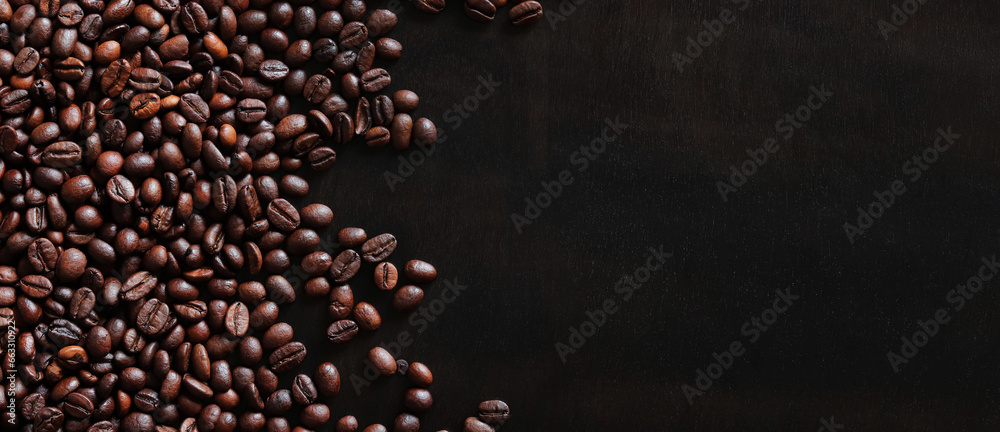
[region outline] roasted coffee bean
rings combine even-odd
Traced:
[[[258,99],[244,99],[239,102],[236,109],[236,116],[241,122],[248,123],[257,123],[263,120],[267,115],[267,108],[265,103]]]
[[[433,376],[429,368],[421,362],[414,362],[410,363],[406,375],[414,385],[425,388],[431,385],[433,381]]]
[[[300,416],[300,420],[303,426],[307,428],[314,429],[320,428],[328,422],[330,417],[330,412],[328,407],[323,404],[313,404],[304,408]]]
[[[301,405],[308,405],[314,403],[318,397],[318,391],[312,379],[308,375],[302,374],[298,374],[293,381],[291,391],[292,397],[295,402]]]
[[[300,213],[302,224],[310,228],[317,229],[323,229],[327,227],[332,223],[334,215],[332,210],[327,206],[323,204],[312,204],[303,208]]]
[[[393,432],[415,432],[419,431],[420,425],[419,419],[414,415],[407,413],[401,413],[395,420],[393,426]]]
[[[505,402],[498,400],[488,400],[480,403],[478,407],[479,413],[479,419],[488,424],[496,426],[502,425],[509,417],[509,407]]]
[[[386,259],[395,250],[396,244],[396,239],[392,234],[384,233],[368,240],[362,245],[362,257],[365,261],[374,263]]]
[[[63,409],[66,414],[74,418],[83,419],[90,417],[93,412],[94,408],[93,402],[85,395],[79,392],[74,392],[65,397],[63,404]]]
[[[378,9],[369,14],[366,23],[368,30],[369,37],[376,38],[390,32],[396,25],[398,20],[395,14],[388,10],[384,9]]]
[[[23,113],[28,110],[31,105],[31,101],[28,92],[22,89],[18,89],[9,92],[0,97],[0,112],[13,115],[18,115]]]
[[[355,132],[353,119],[346,112],[338,112],[331,121],[333,125],[333,133],[334,143],[341,145],[349,143],[353,139]]]
[[[342,247],[349,248],[355,248],[362,245],[367,239],[367,234],[363,228],[349,227],[341,230],[338,234],[338,241]]]
[[[412,285],[404,285],[393,294],[392,305],[395,310],[399,312],[408,312],[414,310],[421,302],[424,295],[423,290],[416,286]]]
[[[430,392],[422,388],[411,388],[405,393],[404,400],[404,406],[412,412],[420,414],[429,410],[433,403],[433,400]]]
[[[475,417],[468,417],[465,421],[463,427],[463,432],[494,432],[494,429],[489,425],[481,421]]]
[[[514,6],[509,12],[509,18],[511,23],[516,26],[527,26],[537,22],[543,17],[543,9],[540,3],[536,1],[525,1]]]
[[[365,302],[361,302],[356,304],[353,311],[353,317],[359,328],[366,331],[373,331],[378,329],[381,324],[381,318],[376,309],[370,304]]]
[[[410,115],[403,113],[397,113],[394,118],[390,126],[391,140],[393,147],[399,150],[406,150],[410,145],[413,126],[413,122]]]
[[[465,0],[464,9],[467,16],[477,21],[485,22],[492,21],[495,16],[497,8],[492,2],[491,0]]]
[[[361,86],[364,91],[370,93],[374,93],[380,91],[388,86],[391,82],[391,78],[389,74],[385,69],[379,68],[375,68],[363,73],[361,77]]]
[[[182,95],[179,103],[180,111],[187,120],[194,123],[204,123],[209,119],[210,111],[208,104],[199,95],[191,93]]]
[[[300,215],[293,205],[286,200],[280,198],[272,201],[268,204],[267,211],[267,218],[274,227],[280,230],[288,232],[295,230],[300,225],[301,221]]]
[[[122,93],[128,83],[132,68],[131,64],[126,59],[119,59],[112,62],[105,70],[100,81],[101,87],[105,94],[111,97],[116,97]]]
[[[404,276],[416,283],[429,283],[436,279],[437,272],[433,265],[424,261],[418,260],[409,260],[406,264],[403,271]]]
[[[419,97],[414,92],[407,90],[399,90],[394,93],[392,99],[393,105],[396,111],[402,113],[408,113],[413,111],[419,106]]]
[[[18,52],[14,60],[13,66],[16,72],[23,75],[28,75],[33,73],[35,69],[39,64],[41,57],[37,50],[31,47],[26,47]]]
[[[385,291],[389,291],[395,288],[398,278],[398,272],[395,266],[388,262],[381,262],[376,266],[374,276],[376,287],[381,290]]]
[[[136,192],[133,183],[126,177],[120,174],[114,176],[108,180],[106,187],[107,195],[113,200],[122,204],[129,204],[136,198]]]
[[[432,145],[437,141],[437,130],[432,121],[426,118],[418,118],[413,125],[411,139],[417,145],[422,147]]]
[[[361,262],[361,257],[358,253],[351,249],[347,249],[342,252],[334,259],[329,271],[330,276],[333,281],[337,283],[344,283],[351,279],[357,272],[360,268]]]
[[[332,86],[330,79],[325,76],[320,74],[316,74],[309,78],[304,85],[303,96],[309,101],[313,103],[318,104],[325,100],[330,93]]]
[[[389,376],[396,373],[396,359],[385,349],[381,347],[375,347],[370,350],[368,354],[368,360],[379,373],[384,376]]]
[[[234,302],[228,309],[225,316],[225,326],[228,333],[233,336],[238,337],[245,335],[249,327],[249,309],[241,302]]]
[[[151,118],[156,115],[159,110],[161,105],[160,98],[154,93],[144,93],[134,96],[130,102],[131,117],[141,120],[146,120]]]
[[[28,296],[37,299],[43,299],[49,296],[53,289],[51,281],[43,276],[39,275],[26,275],[19,281],[20,290]]]
[[[332,319],[339,320],[346,318],[350,315],[354,307],[354,301],[352,289],[347,285],[341,285],[332,287],[328,296],[329,300],[329,314]]]
[[[359,47],[368,37],[368,28],[362,23],[358,21],[353,21],[348,23],[347,23],[339,33],[339,40],[340,45],[351,48]]]
[[[370,147],[382,147],[389,144],[391,139],[389,129],[382,126],[377,126],[368,130],[365,134],[365,144]]]
[[[313,377],[319,394],[324,397],[331,398],[337,396],[340,390],[341,381],[338,369],[331,363],[325,362],[318,365]]]
[[[128,278],[122,287],[120,296],[123,300],[130,301],[136,301],[148,295],[156,286],[158,281],[156,276],[146,271],[140,271]]]
[[[269,363],[271,370],[277,373],[283,373],[298,367],[304,360],[306,356],[306,349],[304,345],[298,342],[290,342],[276,349],[269,357]]]
[[[327,330],[327,336],[333,343],[343,343],[351,340],[358,332],[358,327],[357,323],[351,320],[343,319],[332,323]]]
[[[419,10],[426,13],[436,14],[442,11],[445,7],[445,0],[414,0],[413,2],[415,7]]]

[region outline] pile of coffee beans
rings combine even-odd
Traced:
[[[337,158],[336,148],[356,142],[399,149],[437,140],[437,129],[429,119],[412,117],[420,98],[410,90],[390,91],[392,79],[386,67],[402,55],[402,44],[386,35],[399,23],[392,11],[369,8],[365,0],[151,0],[0,0],[0,320],[10,325],[11,347],[1,366],[15,402],[0,428],[44,432],[297,431],[322,430],[331,423],[329,401],[340,393],[340,373],[333,363],[322,363],[311,374],[298,371],[309,352],[289,324],[278,321],[280,307],[295,303],[299,291],[312,298],[329,298],[329,340],[343,344],[360,331],[377,331],[382,317],[372,304],[355,301],[349,282],[364,262],[372,264],[376,288],[393,292],[393,309],[404,313],[420,305],[423,285],[436,279],[436,269],[425,261],[409,260],[401,270],[387,260],[397,245],[393,234],[368,237],[362,228],[345,228],[336,235],[342,251],[321,250],[321,237],[333,224],[334,210],[324,204],[297,205],[309,192],[309,182],[297,172],[330,170]],[[369,356],[382,375],[404,374],[414,385],[402,399],[407,410],[395,420],[393,431],[418,431],[420,414],[431,408],[431,372],[425,364],[397,360],[378,347]],[[508,417],[506,403],[491,403],[466,430],[490,430]],[[543,12],[536,1],[514,4],[509,17],[515,26],[536,23]],[[506,0],[467,0],[466,14],[488,22]],[[444,0],[413,0],[418,10],[437,13],[444,7]],[[309,279],[296,287],[284,276],[296,263]],[[336,431],[358,431],[358,419],[347,415],[336,422]],[[279,375],[294,374],[290,388],[279,388]],[[383,425],[370,425],[364,431],[387,431]]]

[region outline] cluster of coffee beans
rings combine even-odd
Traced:
[[[542,18],[542,5],[536,1],[530,0],[510,0],[514,5],[508,14],[511,24],[518,26],[530,26]],[[501,8],[507,5],[508,0],[465,0],[465,14],[477,21],[488,22],[494,19]],[[445,0],[413,0],[413,4],[421,11],[426,13],[435,14],[444,10]]]
[[[419,305],[424,291],[408,284],[396,289],[400,272],[386,260],[395,247],[396,237],[385,233],[369,239],[363,230],[349,227],[337,235],[343,250],[335,258],[321,249],[321,233],[333,224],[334,210],[322,204],[294,205],[309,193],[309,183],[296,173],[304,166],[319,172],[333,167],[337,147],[356,141],[403,150],[416,143],[436,141],[437,131],[431,120],[410,117],[420,99],[408,89],[387,94],[392,78],[383,65],[402,56],[402,44],[386,36],[399,21],[388,9],[369,10],[365,0],[151,0],[0,0],[0,318],[14,327],[14,349],[1,365],[16,404],[0,428],[37,431],[150,432],[310,431],[330,422],[329,400],[340,392],[340,374],[333,363],[323,363],[311,374],[296,374],[290,388],[279,388],[279,375],[296,372],[308,354],[289,324],[278,321],[280,307],[295,301],[298,292],[330,299],[331,340],[344,343],[359,330],[377,330],[382,320],[372,304],[354,301],[348,282],[364,261],[374,263],[376,287],[393,293],[393,309],[406,312]],[[431,407],[429,367],[398,361],[393,369],[414,381],[393,430],[418,430],[416,415]],[[432,282],[437,271],[427,262],[412,260],[401,271],[414,284]],[[537,22],[542,7],[529,0],[510,10],[513,23]],[[285,276],[297,258],[309,281],[297,288]],[[467,9],[491,18],[502,2],[471,2]],[[337,431],[357,431],[358,421],[348,415],[336,423]],[[418,8],[443,8],[443,0],[415,0]],[[365,430],[386,430],[374,424]]]
[[[543,8],[539,2],[531,0],[509,0],[513,5],[509,12],[509,21],[516,26],[528,26],[537,22],[542,18]],[[464,7],[465,14],[476,21],[487,22],[494,20],[499,10],[508,4],[508,0],[465,0]],[[435,14],[441,12],[445,7],[445,0],[412,0],[418,10],[426,13]]]

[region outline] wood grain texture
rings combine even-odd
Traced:
[[[396,234],[400,245],[390,260],[398,266],[415,257],[436,264],[440,278],[426,288],[425,306],[441,297],[450,278],[468,286],[431,321],[390,312],[390,295],[374,290],[367,263],[354,292],[383,311],[383,328],[344,347],[325,342],[326,310],[318,302],[282,311],[301,341],[311,341],[307,367],[331,360],[341,368],[344,389],[332,408],[333,419],[352,412],[364,424],[389,424],[402,406],[405,378],[380,378],[356,395],[351,382],[371,346],[408,336],[399,358],[426,363],[433,370],[435,407],[421,418],[424,430],[457,430],[481,400],[499,398],[510,403],[512,415],[504,431],[674,431],[816,430],[831,415],[848,430],[988,430],[997,428],[996,296],[989,282],[923,349],[897,374],[885,358],[940,308],[951,308],[945,294],[978,270],[981,257],[997,253],[998,176],[996,4],[984,1],[928,2],[885,41],[876,24],[893,13],[891,1],[752,2],[682,74],[671,59],[724,7],[739,8],[739,2],[626,0],[615,2],[585,1],[554,28],[546,20],[529,29],[514,29],[502,18],[488,26],[469,21],[454,0],[440,16],[424,16],[405,4],[393,36],[404,44],[404,57],[392,67],[392,90],[409,88],[422,96],[418,115],[432,118],[447,137],[404,181],[390,188],[384,176],[416,153],[340,147],[335,168],[311,179],[313,200],[332,206],[336,227],[353,226]],[[908,190],[852,245],[842,228],[895,179],[903,179]],[[690,406],[681,389],[734,341],[743,341],[747,352]],[[716,187],[756,147],[776,136],[781,148],[724,203]],[[620,309],[563,364],[554,348],[608,299]],[[741,333],[744,324],[771,306],[775,290],[788,288],[802,297],[753,344]],[[933,143],[936,129],[951,126],[962,138],[913,183],[902,166]],[[574,180],[521,234],[510,219],[566,169]],[[811,87],[824,85],[835,94],[786,142],[774,123],[807,101]],[[647,248],[661,245],[674,256],[625,302],[615,284],[646,261]],[[630,126],[582,171],[574,153],[601,135],[605,118],[618,119]],[[502,82],[486,100],[474,99],[481,77]],[[454,108],[463,102],[476,109],[464,119]],[[549,11],[559,9],[555,0],[542,2]]]

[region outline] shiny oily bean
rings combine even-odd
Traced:
[[[375,283],[377,288],[384,291],[390,291],[395,288],[398,278],[398,272],[395,266],[391,263],[383,261],[376,266],[374,276]]]

